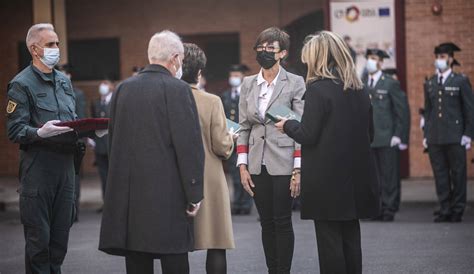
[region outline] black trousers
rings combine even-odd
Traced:
[[[362,273],[362,258],[361,243],[360,226],[358,220],[346,221],[321,221],[315,220],[315,226],[319,259],[320,273],[323,274],[355,274]]]
[[[232,206],[233,210],[251,210],[253,203],[252,197],[244,190],[242,184],[241,185],[240,173],[239,169],[236,165],[237,158],[237,154],[234,152],[230,159],[226,162],[228,171],[232,179],[233,183],[234,195],[233,204]]]
[[[46,151],[22,151],[20,165],[20,218],[24,227],[25,247],[25,265],[26,273],[54,274],[61,273],[61,266],[66,255],[68,245],[69,231],[72,224],[75,209],[74,204],[74,190],[75,178],[73,160],[73,155]]]
[[[154,254],[145,253],[141,252],[129,252],[125,258],[126,262],[126,270],[127,274],[154,274],[154,260],[158,256]],[[164,274],[189,274],[189,268],[188,253],[184,253],[182,254],[174,254],[160,255],[159,258],[161,262],[162,272]]]
[[[294,247],[294,234],[292,224],[292,198],[289,191],[291,176],[270,176],[263,165],[262,170],[260,175],[252,175],[252,180],[255,184],[254,193],[254,198],[260,219],[262,239],[266,262],[269,273],[290,273]]]
[[[108,155],[106,154],[96,154],[95,157],[96,164],[98,169],[99,175],[101,182],[102,191],[103,199],[105,196],[106,185],[107,179],[109,162]]]
[[[462,215],[464,211],[466,204],[467,179],[466,160],[466,152],[464,147],[459,144],[453,144],[449,145],[429,145],[428,151],[430,160],[434,174],[437,194],[440,204],[440,214],[448,216],[453,214]]]
[[[382,203],[381,212],[382,215],[391,215],[393,216],[398,209],[398,200],[400,196],[399,179],[399,164],[396,162],[400,160],[399,159],[398,154],[399,152],[397,148],[384,147],[380,148],[375,148],[373,149],[378,170],[380,178],[381,190],[381,199]]]

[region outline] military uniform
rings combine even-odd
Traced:
[[[371,145],[374,153],[380,178],[381,188],[382,211],[380,216],[387,216],[392,217],[398,209],[398,203],[400,195],[399,178],[399,146],[391,147],[391,139],[395,136],[401,138],[401,143],[408,144],[408,139],[409,115],[407,115],[408,107],[406,97],[400,87],[399,82],[388,75],[382,73],[375,85],[371,87],[369,79],[364,79],[365,86],[370,96],[373,108],[374,130],[374,139]]]
[[[243,189],[241,182],[239,169],[236,165],[237,159],[237,154],[235,148],[232,155],[226,162],[226,167],[232,178],[233,183],[234,195],[233,204],[232,209],[234,213],[238,213],[243,212],[243,213],[250,212],[252,205],[252,199],[250,195]],[[238,107],[239,103],[240,95],[236,88],[232,88],[222,93],[221,99],[223,103],[225,114],[227,118],[237,123],[239,118],[239,109]]]
[[[24,226],[24,232],[26,244],[25,260],[27,273],[60,273],[60,268],[66,254],[70,228],[75,214],[74,201],[74,154],[78,137],[75,132],[70,132],[57,136],[44,139],[38,136],[37,131],[42,125],[51,120],[71,121],[77,118],[75,111],[75,96],[69,79],[63,74],[56,70],[49,74],[43,73],[31,64],[18,74],[8,85],[7,127],[9,140],[20,144],[20,166],[19,170],[20,188],[20,211],[21,221]]]
[[[95,137],[95,146],[94,150],[95,154],[95,163],[96,163],[101,181],[102,190],[103,198],[105,195],[105,193],[107,178],[109,162],[108,151],[108,146],[107,144],[108,136],[101,137]],[[102,99],[104,100],[97,100],[92,104],[91,113],[92,118],[110,118],[109,111],[109,101]],[[110,101],[112,94],[108,94]]]
[[[437,195],[440,203],[440,215],[446,217],[454,215],[460,218],[463,214],[466,203],[466,182],[467,178],[466,163],[466,154],[465,147],[461,145],[462,136],[468,136],[472,138],[474,135],[474,97],[469,79],[464,75],[452,71],[442,84],[440,81],[437,74],[424,82],[425,108],[424,116],[425,120],[424,133],[428,147],[429,156],[435,178]]]

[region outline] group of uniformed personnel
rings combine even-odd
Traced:
[[[466,157],[466,150],[471,148],[471,139],[474,134],[474,97],[469,79],[464,75],[453,71],[453,66],[460,65],[458,61],[454,59],[454,52],[461,49],[453,43],[449,42],[436,46],[434,52],[436,73],[424,82],[424,92],[425,100],[422,124],[424,135],[423,145],[428,152],[435,179],[436,190],[440,205],[440,210],[435,212],[434,222],[461,222],[466,203],[467,168]],[[381,70],[383,59],[390,57],[387,53],[379,49],[368,49],[366,53],[367,60],[366,69],[367,73],[363,78],[363,82],[370,96],[372,103],[374,122],[374,139],[372,146],[381,185],[381,197],[382,205],[380,215],[374,220],[393,221],[400,202],[399,151],[407,148],[410,125],[410,115],[408,101],[405,93],[401,90],[399,82]]]

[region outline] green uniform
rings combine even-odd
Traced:
[[[20,185],[20,211],[21,221],[24,226],[24,232],[26,244],[25,260],[27,273],[61,273],[60,267],[66,255],[69,232],[75,212],[74,205],[74,153],[78,137],[74,131],[62,135],[44,139],[38,136],[37,129],[50,120],[70,121],[76,119],[75,108],[75,96],[69,79],[63,74],[56,70],[49,74],[43,73],[31,64],[18,74],[8,85],[7,127],[9,140],[20,144],[20,168],[19,173]]]
[[[364,79],[365,87],[368,91],[371,98],[373,110],[374,130],[374,139],[371,145],[375,156],[380,177],[381,185],[382,215],[388,215],[393,216],[398,208],[398,200],[400,196],[399,179],[399,164],[398,147],[390,147],[392,137],[396,136],[400,138],[403,144],[408,144],[408,136],[409,116],[407,112],[408,107],[406,97],[402,91],[399,82],[388,75],[383,74],[372,88],[368,79]]]
[[[425,120],[424,135],[427,140],[429,156],[435,178],[437,194],[440,204],[440,214],[444,216],[456,215],[460,218],[464,211],[466,203],[466,183],[467,179],[466,162],[466,153],[465,149],[461,144],[462,136],[474,137],[474,97],[469,79],[464,75],[452,72],[446,78],[444,83],[440,83],[437,74],[424,82],[425,110],[424,116]]]

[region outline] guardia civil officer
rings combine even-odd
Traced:
[[[471,139],[474,134],[474,97],[469,79],[463,74],[453,72],[453,66],[460,64],[454,59],[454,52],[461,50],[455,43],[448,42],[439,45],[434,49],[436,73],[424,83],[425,107],[424,116],[425,120],[423,145],[427,148],[435,179],[437,193],[440,205],[439,215],[435,218],[433,222],[461,222],[466,203],[466,182],[467,178],[466,163],[466,151],[471,145]]]
[[[76,151],[78,136],[71,128],[55,126],[59,121],[71,121],[76,119],[74,93],[70,80],[62,73],[54,69],[60,58],[58,37],[51,24],[35,24],[29,30],[25,41],[32,58],[32,63],[11,80],[8,87],[7,124],[8,137],[12,141],[20,144],[20,168],[19,172],[20,186],[20,215],[24,230],[26,245],[25,259],[26,273],[61,273],[61,267],[67,251],[69,232],[75,214],[74,201],[75,159],[74,155]]]
[[[373,108],[374,130],[374,139],[371,145],[374,153],[379,173],[381,186],[381,197],[382,205],[380,215],[376,220],[389,221],[393,221],[395,213],[398,209],[398,200],[400,190],[398,186],[399,171],[398,164],[399,159],[398,154],[400,149],[406,148],[408,136],[405,125],[409,123],[409,117],[405,114],[408,108],[406,98],[401,90],[399,82],[391,76],[386,74],[381,70],[384,59],[390,57],[385,51],[378,49],[367,49],[366,54],[367,61],[366,68],[368,73],[363,82],[370,96]]]
[[[230,88],[222,93],[221,98],[224,107],[224,111],[227,118],[237,123],[239,122],[239,105],[240,93],[244,76],[249,69],[246,65],[242,64],[231,65],[229,69],[229,82]],[[237,215],[241,214],[246,215],[250,214],[253,203],[251,196],[243,189],[240,178],[240,170],[236,167],[237,159],[237,154],[235,149],[234,152],[230,158],[226,162],[227,170],[232,178],[233,184],[233,190],[234,196],[232,208],[232,214]]]

